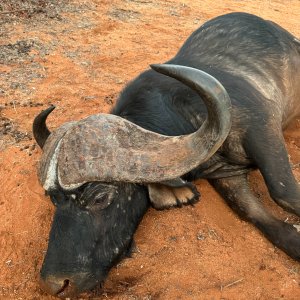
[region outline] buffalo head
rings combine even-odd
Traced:
[[[180,81],[196,91],[206,104],[207,110],[207,118],[196,132],[188,135],[171,137],[162,135],[146,130],[127,120],[112,114],[98,114],[76,122],[65,123],[51,134],[47,128],[45,119],[55,107],[51,107],[40,113],[35,119],[33,126],[34,137],[44,152],[39,166],[39,179],[56,208],[50,235],[48,248],[41,271],[41,287],[52,295],[63,297],[71,296],[92,288],[103,281],[112,266],[129,252],[134,233],[149,204],[149,199],[158,208],[184,203],[188,197],[192,201],[198,200],[198,194],[192,184],[184,182],[180,177],[210,158],[223,143],[229,132],[231,123],[230,116],[230,100],[222,85],[214,78],[204,72],[187,67],[171,65],[155,65],[151,67],[157,71]]]

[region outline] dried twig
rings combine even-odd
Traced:
[[[0,12],[0,14],[12,14],[18,12],[28,12],[31,10],[29,9],[18,9],[20,10],[5,11]]]
[[[17,113],[16,109],[15,100],[13,100],[13,105],[15,113]]]
[[[228,284],[224,286],[221,285],[220,290],[221,288],[221,292],[222,291],[226,288],[230,287],[239,283],[243,281],[245,279],[243,278],[240,279],[235,281]]]
[[[208,232],[209,237],[216,240],[219,240],[219,237],[214,229],[209,229]]]

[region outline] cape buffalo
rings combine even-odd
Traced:
[[[50,134],[45,122],[53,107],[42,112],[34,119],[33,130],[36,141],[44,151],[39,168],[39,179],[56,208],[50,235],[48,248],[41,271],[41,285],[46,292],[61,297],[72,296],[92,288],[103,281],[111,268],[130,251],[135,230],[150,204],[159,209],[196,203],[200,196],[192,182],[196,178],[207,178],[237,213],[251,222],[275,245],[295,259],[300,260],[300,237],[295,227],[276,218],[267,210],[250,189],[247,178],[248,171],[258,168],[262,174],[272,199],[286,210],[300,216],[300,189],[291,169],[282,131],[300,113],[300,41],[281,27],[274,23],[246,13],[231,13],[211,20],[203,25],[188,38],[174,58],[161,65],[155,65],[141,74],[124,88],[110,114],[93,115],[81,121],[66,123]]]

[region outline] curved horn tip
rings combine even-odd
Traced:
[[[45,119],[45,121],[48,116],[56,107],[55,105],[50,105],[49,107],[43,110],[37,115],[36,119],[44,119]]]
[[[163,67],[167,65],[165,64],[150,64],[150,67],[154,70],[158,72],[161,72],[159,71],[165,68]]]
[[[46,120],[48,116],[55,108],[55,107],[56,106],[52,105],[46,109],[41,111],[35,118],[33,122],[33,129],[32,127],[34,137],[40,148],[43,148],[47,138],[49,137],[50,133],[46,125]]]
[[[195,70],[199,71],[199,70],[189,67],[181,65],[169,64],[151,64],[150,67],[157,72],[168,76],[176,78],[175,76],[179,73],[181,72],[188,71],[188,70],[195,71]]]
[[[56,106],[52,104],[46,109],[42,111],[44,112],[48,112],[49,115],[56,107]]]

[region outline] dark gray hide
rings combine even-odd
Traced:
[[[237,213],[251,222],[274,244],[295,259],[300,259],[300,237],[295,227],[276,218],[257,199],[248,185],[247,173],[256,167],[261,171],[271,196],[282,208],[300,216],[300,188],[292,173],[284,143],[282,131],[300,112],[300,42],[288,32],[272,22],[244,13],[233,13],[216,18],[204,24],[189,37],[176,56],[165,64],[153,67],[163,75],[149,69],[141,74],[124,89],[111,113],[99,122],[99,115],[62,127],[50,135],[45,125],[46,118],[52,108],[38,116],[34,123],[34,135],[44,150],[39,173],[40,180],[57,208],[51,230],[48,249],[41,272],[41,283],[45,290],[54,295],[65,297],[77,294],[102,282],[110,269],[130,248],[134,232],[147,209],[150,194],[153,205],[158,208],[195,203],[199,196],[191,181],[198,178],[207,178]],[[115,138],[117,149],[111,151],[110,140]],[[107,121],[111,129],[104,128]],[[229,109],[229,97],[233,108]]]

